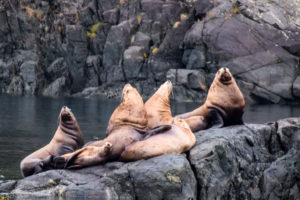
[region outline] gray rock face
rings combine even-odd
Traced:
[[[54,81],[46,88],[45,89],[42,94],[44,96],[52,96],[56,97],[58,96],[62,96],[66,90],[66,78],[64,77],[60,77],[62,78],[59,78]]]
[[[33,61],[28,61],[24,63],[20,66],[20,74],[23,80],[24,84],[24,93],[27,94],[31,94],[31,95],[35,94],[36,86],[37,83],[36,78],[36,68],[37,63]]]
[[[300,97],[298,71],[300,51],[300,31],[299,10],[300,4],[298,0],[281,1],[277,0],[268,1],[264,0],[217,1],[201,0],[171,1],[153,0],[140,0],[134,1],[120,0],[77,1],[56,0],[49,2],[26,1],[21,4],[14,1],[1,5],[0,20],[0,93],[7,93],[13,76],[22,77],[20,67],[24,62],[33,61],[37,63],[36,82],[34,92],[24,83],[24,94],[42,94],[44,90],[58,78],[64,75],[70,95],[77,94],[90,87],[99,87],[99,91],[105,86],[109,90],[114,90],[117,86],[129,81],[134,85],[140,87],[142,95],[146,96],[168,78],[167,73],[170,69],[191,70],[199,70],[207,79],[206,83],[208,88],[215,72],[221,67],[229,67],[235,77],[238,81],[248,103],[266,102],[273,103],[299,102]],[[201,89],[177,83],[178,94],[173,93],[176,101],[201,101],[205,100],[205,95],[197,94]],[[97,65],[89,65],[90,56],[97,56]],[[133,48],[143,48],[138,50]]]
[[[196,133],[197,143],[186,155],[170,154],[139,161],[126,163],[120,162],[113,162],[77,170],[51,170],[19,180],[2,182],[0,186],[0,194],[20,199],[42,199],[49,198],[78,199],[94,199],[100,197],[104,199],[200,199],[204,200],[215,199],[286,199],[290,200],[299,199],[300,159],[300,118],[287,118],[267,125],[249,124],[201,131]]]

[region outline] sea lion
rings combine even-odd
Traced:
[[[38,150],[29,155],[22,160],[20,164],[21,172],[24,177],[44,171],[51,168],[51,164],[53,156],[58,156],[63,154],[72,152],[82,147],[83,143],[84,143],[82,134],[80,128],[74,115],[68,107],[64,106],[61,110],[59,117],[59,124],[57,129],[50,143]]]
[[[135,141],[140,140],[143,138],[147,128],[147,120],[145,106],[142,98],[136,89],[129,84],[126,84],[123,89],[122,96],[122,101],[120,105],[115,109],[109,121],[107,131],[107,136],[105,139],[93,142],[82,148],[72,153],[63,155],[55,159],[55,161],[62,162],[63,159],[65,162],[64,168],[80,168],[92,165],[102,164],[108,161],[118,160],[120,156],[123,151],[124,151],[125,147]]]
[[[195,143],[196,139],[194,135],[185,121],[181,119],[172,117],[170,106],[169,99],[172,89],[172,84],[170,81],[166,81],[157,91],[146,103],[145,105],[147,112],[148,120],[148,124],[149,128],[158,127],[158,128],[150,134],[148,130],[147,136],[143,140],[134,142],[126,147],[125,151],[121,155],[121,160],[125,161],[129,161],[142,159],[146,159],[152,157],[170,153],[181,153],[186,151],[193,147]]]
[[[179,117],[187,122],[193,132],[212,127],[220,127],[232,125],[237,124],[243,124],[242,116],[244,112],[245,102],[243,95],[240,90],[234,78],[230,72],[229,69],[224,67],[219,69],[215,76],[214,80],[209,89],[206,100],[204,104],[198,108],[190,112],[179,115],[177,116]]]
[[[171,112],[170,106],[169,97],[172,91],[172,84],[170,81],[166,81],[165,83],[161,85],[159,89],[146,101],[145,106],[147,114],[147,118],[148,122],[147,126],[150,130],[161,125],[173,124],[172,123],[173,119]]]

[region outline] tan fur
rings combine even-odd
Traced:
[[[47,158],[49,156],[59,156],[63,154],[71,152],[78,149],[78,148],[82,147],[83,143],[83,136],[80,129],[76,119],[74,115],[68,107],[62,107],[59,117],[59,124],[57,129],[50,143],[38,150],[32,153],[26,157],[22,160],[20,165],[21,171],[23,176],[28,176],[41,171],[38,170],[44,171],[40,167],[40,162]],[[70,120],[64,121],[62,116],[66,116],[70,117]]]
[[[128,146],[125,151],[121,155],[121,159],[128,161],[150,158],[156,156],[172,153],[182,153],[189,150],[194,146],[196,139],[189,127],[184,120],[178,118],[174,118],[174,120],[172,124],[172,128],[168,131],[160,134],[154,135],[144,140],[135,142]]]
[[[186,151],[190,149],[194,145],[196,140],[194,135],[185,121],[178,118],[173,118],[171,114],[169,99],[172,89],[172,85],[170,81],[168,81],[163,84],[153,96],[147,101],[145,105],[147,112],[148,122],[148,126],[150,129],[161,125],[171,125],[171,129],[167,131],[151,136],[144,140],[135,142],[128,146],[125,151],[121,155],[121,159],[127,161],[145,159],[152,157],[170,153],[181,153]]]
[[[244,110],[245,104],[244,98],[234,78],[231,74],[228,68],[220,68],[216,74],[213,82],[208,92],[207,98],[204,104],[198,108],[190,112],[182,114],[178,116],[183,119],[187,119],[194,116],[203,116],[205,119],[210,113],[209,109],[212,108],[216,109],[221,112],[223,116],[225,121],[225,125],[230,124],[235,124],[236,121],[241,121]],[[197,123],[191,119],[186,121],[188,124],[193,123]],[[199,130],[191,128],[193,132]],[[222,80],[223,77],[226,80]],[[201,119],[199,123],[202,123]]]
[[[80,168],[92,165],[106,163],[104,162],[110,161],[117,160],[122,152],[124,151],[125,147],[129,145],[133,142],[139,140],[143,139],[143,134],[141,134],[147,125],[146,111],[144,105],[142,98],[139,94],[138,91],[129,84],[124,86],[123,93],[123,100],[121,104],[116,108],[111,117],[109,121],[109,125],[107,131],[108,135],[105,139],[94,142],[85,147],[74,152],[69,154],[62,155],[61,157],[68,161],[66,168]]]
[[[169,97],[172,91],[172,84],[170,81],[166,81],[165,83],[161,85],[159,89],[146,101],[145,106],[147,114],[148,123],[147,128],[152,129],[158,126],[162,125],[171,124],[173,119],[172,117],[169,100]]]

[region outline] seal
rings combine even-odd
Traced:
[[[147,114],[147,118],[148,122],[147,126],[150,130],[151,129],[155,128],[161,125],[167,125],[172,123],[173,119],[170,107],[169,97],[172,91],[172,84],[170,81],[166,81],[165,83],[161,85],[159,89],[146,101],[145,106]]]
[[[204,104],[198,108],[190,112],[179,115],[177,116],[179,117],[187,122],[193,132],[209,128],[213,128],[226,126],[238,124],[243,124],[243,120],[242,117],[244,112],[245,102],[244,97],[239,88],[234,78],[230,72],[229,69],[224,67],[219,69],[215,76],[214,80],[209,89],[206,100]]]
[[[21,173],[25,177],[47,170],[51,167],[52,158],[55,156],[63,155],[63,154],[72,152],[82,147],[83,143],[84,143],[83,136],[81,132],[80,128],[74,115],[68,107],[64,106],[61,110],[59,116],[59,124],[57,129],[50,143],[38,150],[32,153],[23,159],[20,164]]]
[[[135,142],[128,146],[125,150],[121,155],[121,160],[126,161],[133,161],[143,159],[147,159],[156,156],[173,153],[182,153],[187,151],[193,147],[196,141],[196,139],[193,133],[185,121],[177,117],[174,117],[173,121],[169,130],[161,132],[162,133],[157,132],[156,134],[146,138],[140,141]]]
[[[125,151],[121,155],[121,160],[126,161],[131,161],[135,160],[144,159],[165,154],[174,153],[181,153],[186,151],[193,147],[195,143],[196,139],[194,135],[185,121],[177,117],[173,118],[171,112],[169,100],[169,97],[172,91],[172,84],[170,81],[166,81],[156,92],[145,104],[146,110],[147,110],[148,124],[150,131],[147,132],[145,137],[140,141],[133,142],[133,143],[126,147]]]
[[[66,154],[54,159],[56,162],[61,163],[65,162],[64,168],[80,168],[84,167],[98,164],[102,164],[108,161],[118,160],[121,154],[128,145],[135,141],[141,140],[147,130],[147,116],[144,103],[142,98],[136,89],[129,84],[126,84],[123,89],[122,96],[122,101],[120,105],[116,108],[110,118],[108,125],[107,132],[107,136],[105,139],[89,143],[88,145],[72,153]]]

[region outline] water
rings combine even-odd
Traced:
[[[27,155],[45,145],[50,141],[57,128],[57,120],[61,107],[65,105],[71,108],[75,115],[78,121],[85,138],[85,142],[92,140],[100,139],[105,137],[105,132],[108,121],[114,109],[121,102],[117,101],[88,99],[66,98],[27,97],[0,96],[0,180],[7,179],[17,179],[21,178],[19,167],[20,161]],[[257,105],[255,106],[247,107],[245,111],[244,120],[247,123],[262,123],[288,117],[300,116],[300,107],[296,107],[279,105]],[[176,103],[172,102],[172,113],[177,114],[192,110],[198,107],[199,103]]]

